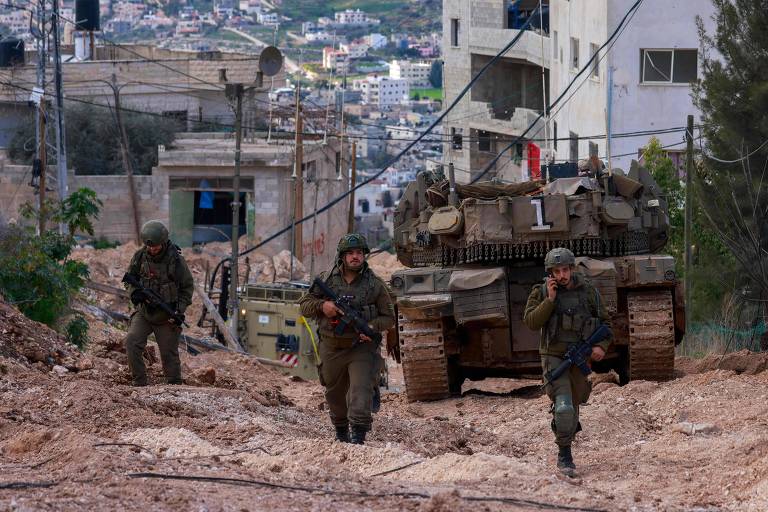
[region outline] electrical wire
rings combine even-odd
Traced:
[[[365,491],[349,490],[338,490],[325,487],[315,487],[275,483],[262,480],[258,480],[238,478],[218,477],[140,472],[126,475],[131,478],[150,478],[219,483],[233,485],[245,485],[320,494],[369,498],[386,498],[431,499],[431,495],[423,492],[407,491],[401,491],[374,493]],[[562,505],[520,498],[488,496],[460,495],[461,499],[468,501],[481,502],[498,502],[542,509],[593,512],[604,512],[600,509]]]
[[[699,142],[701,151],[704,156],[709,159],[721,163],[726,164],[730,164],[739,163],[747,160],[762,150],[768,144],[768,140],[766,140],[758,147],[753,151],[746,155],[740,158],[732,160],[726,160],[718,158],[711,154],[707,154],[703,146],[702,137],[699,137]]]
[[[615,41],[638,9],[644,0],[636,0],[624,16],[618,26],[605,42],[590,58],[587,62],[572,79],[563,91],[548,107],[545,112],[540,113],[537,117],[520,136],[518,136],[517,140],[511,143],[495,156],[476,177],[472,179],[470,183],[473,184],[480,180],[496,164],[503,154],[511,149],[525,137],[547,113],[551,120],[555,116],[550,114],[551,110],[560,103],[574,84],[585,72],[591,68],[601,52]],[[563,103],[564,106],[574,95],[570,95]],[[542,129],[540,128],[534,136]],[[609,50],[604,53],[606,56]]]
[[[321,213],[331,208],[355,191],[363,187],[383,174],[391,166],[401,158],[414,146],[436,127],[455,107],[484,73],[488,69],[500,59],[521,39],[533,20],[534,11],[513,39],[482,68],[477,73],[457,96],[450,106],[433,121],[426,131],[415,140],[410,143],[393,158],[379,171],[369,178],[353,186],[347,191],[332,200],[319,209],[316,213]],[[294,223],[267,237],[254,246],[242,252],[240,256],[247,254],[268,243],[289,231]],[[295,220],[296,225],[312,219],[314,213]]]

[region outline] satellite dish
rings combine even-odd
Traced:
[[[261,51],[259,62],[259,70],[266,76],[273,76],[277,74],[282,67],[283,61],[283,56],[279,49],[273,46],[268,46]]]

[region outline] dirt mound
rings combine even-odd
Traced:
[[[768,352],[752,352],[748,350],[743,350],[736,352],[728,353],[724,355],[712,354],[701,359],[679,358],[676,361],[676,368],[681,371],[687,374],[694,373],[702,373],[719,369],[732,371],[739,374],[755,375],[768,370]]]
[[[77,372],[81,355],[77,348],[66,341],[64,337],[44,324],[29,319],[17,309],[0,300],[0,355],[14,360],[36,365],[37,369],[46,370],[57,365]]]

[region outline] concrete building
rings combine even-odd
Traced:
[[[274,26],[279,24],[279,16],[277,13],[257,12],[256,17],[257,23],[267,26]]]
[[[410,88],[426,88],[430,87],[429,79],[431,68],[431,63],[425,62],[417,62],[405,60],[392,60],[390,64],[389,74],[390,78],[397,79],[403,79],[407,81]]]
[[[594,154],[607,158],[605,133],[616,134],[684,126],[688,114],[697,114],[691,100],[690,83],[700,77],[699,41],[695,19],[699,15],[710,33],[713,27],[713,4],[696,0],[645,0],[610,49],[597,60],[586,77],[576,82],[573,96],[556,107],[546,125],[540,120],[512,150],[504,154],[486,176],[518,181],[535,176],[541,161],[573,162]],[[560,96],[582,67],[615,30],[634,2],[630,0],[551,0],[543,29],[532,27],[494,67],[490,68],[446,120],[445,127],[451,137],[445,148],[445,160],[455,162],[457,181],[470,181],[503,149],[525,131],[543,109],[545,90],[549,102]],[[444,91],[446,104],[450,104],[479,69],[517,34],[522,21],[538,6],[538,1],[482,0],[444,0],[443,16]],[[649,136],[636,137],[611,137],[611,165],[627,169],[632,159],[637,159]],[[682,132],[657,135],[674,160],[682,160]]]
[[[340,50],[348,55],[350,59],[358,59],[367,56],[369,46],[363,42],[359,41],[354,41],[347,43],[342,43],[338,46]]]
[[[168,223],[172,240],[183,247],[214,240],[227,240],[231,233],[234,156],[234,138],[232,133],[182,133],[177,136],[173,149],[160,150],[157,165],[149,176],[135,176],[140,224],[153,218]],[[291,223],[293,211],[293,146],[291,138],[283,144],[247,140],[242,144],[240,235],[250,234],[253,240],[263,239]],[[104,204],[98,219],[94,223],[95,236],[124,242],[135,238],[128,183],[125,176],[82,176],[70,171],[69,182],[71,191],[84,186],[93,189]],[[304,179],[304,214],[313,212],[315,205],[322,206],[348,189],[348,177],[340,165],[341,153],[337,142],[305,141],[303,165]],[[337,241],[346,230],[348,202],[342,202],[303,225],[304,262],[308,267],[314,251],[316,268],[328,268],[332,265]],[[8,165],[0,161],[0,224],[13,220],[20,221],[17,208],[26,201],[34,202],[33,189],[27,185],[30,170],[28,166]],[[267,250],[280,251],[292,247],[289,233],[273,241]],[[342,179],[337,179],[337,172],[342,172]]]
[[[387,46],[388,42],[387,37],[381,34],[377,33],[371,33],[366,37],[368,45],[373,49],[381,49]]]
[[[369,77],[353,81],[353,88],[362,92],[362,103],[376,105],[381,108],[395,105],[408,98],[409,92],[409,87],[407,81],[402,79],[394,79],[378,76],[380,77]]]
[[[690,83],[700,77],[699,39],[694,17],[700,16],[710,34],[715,24],[711,18],[714,11],[713,3],[694,0],[645,0],[608,54],[595,66],[582,87],[552,120],[552,134],[556,131],[558,137],[578,137],[606,133],[606,116],[610,133],[615,134],[685,126],[687,114],[694,114],[698,123],[699,115],[692,103]],[[578,2],[551,0],[552,59],[551,64],[551,97],[557,97],[572,78],[577,67],[582,67],[596,50],[616,28],[634,2],[630,0],[585,0]],[[597,153],[602,159],[607,155],[605,139],[580,139],[560,141],[557,146],[557,159],[573,161]],[[632,159],[639,158],[641,149],[648,141],[647,136],[611,138],[612,165],[628,170]],[[678,144],[668,149],[673,159],[681,161],[684,148],[682,132],[656,135],[664,145]]]
[[[348,9],[341,12],[336,12],[334,15],[334,20],[336,25],[359,26],[379,25],[380,20],[371,18],[364,12],[359,9],[354,10]]]
[[[472,89],[451,112],[444,123],[445,132],[452,136],[444,151],[444,159],[455,164],[457,182],[467,183],[482,170],[497,153],[525,131],[543,109],[544,91],[548,89],[549,73],[550,38],[547,29],[526,31],[516,45],[478,80]],[[443,0],[443,24],[444,94],[446,105],[451,104],[465,86],[482,67],[517,35],[518,31],[509,13],[510,0]],[[527,175],[525,153],[526,145],[524,141],[493,165],[490,173],[512,181],[522,180]],[[538,5],[538,1],[523,0],[514,5],[525,4]]]
[[[234,82],[253,83],[258,69],[257,56],[216,51],[198,52],[167,50],[141,45],[129,45],[122,47],[96,47],[95,59],[87,61],[65,60],[62,67],[65,98],[86,100],[106,106],[114,104],[113,92],[108,83],[114,73],[121,88],[121,104],[127,108],[171,116],[187,123],[188,129],[197,129],[209,122],[233,125],[234,115],[219,82],[219,69],[227,69],[227,79]],[[37,59],[34,51],[28,51],[25,66],[0,71],[0,81],[20,85],[16,87],[5,86],[0,91],[0,148],[6,147],[19,124],[31,118],[33,113],[28,103],[31,86],[26,84],[35,84],[35,64]],[[251,127],[267,102],[265,91],[244,104],[244,123]],[[275,88],[283,87],[286,77],[281,73],[275,77]],[[63,53],[72,54],[73,48],[63,48]]]
[[[323,69],[334,70],[335,74],[342,75],[349,72],[350,59],[348,54],[341,50],[337,50],[332,47],[326,47],[323,49],[322,60]]]

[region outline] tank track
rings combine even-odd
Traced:
[[[672,290],[655,290],[653,291],[629,291],[627,298],[629,325],[629,380],[647,380],[660,381],[672,379],[674,371],[675,343]]]
[[[445,350],[443,321],[439,319],[435,320],[412,320],[406,317],[403,313],[399,313],[398,318],[400,349],[407,396],[408,401],[436,400],[450,397],[447,359]]]

